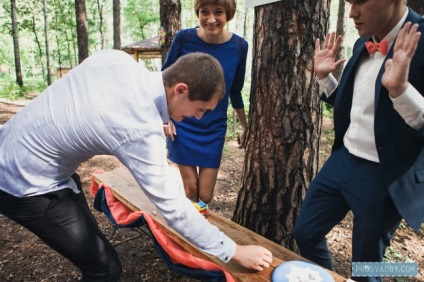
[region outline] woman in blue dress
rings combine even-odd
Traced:
[[[242,129],[239,139],[239,148],[243,148],[247,129],[246,119],[241,91],[244,83],[248,43],[241,37],[225,29],[226,23],[232,19],[236,11],[236,5],[235,0],[195,0],[194,9],[199,20],[200,27],[184,29],[178,32],[173,41],[162,69],[166,68],[174,63],[179,57],[188,53],[197,52],[207,53],[215,57],[221,64],[224,70],[226,85],[226,94],[213,111],[206,112],[200,120],[193,118],[187,118],[177,123],[171,123],[169,127],[165,127],[165,132],[168,137],[168,159],[178,165],[185,189],[186,195],[189,199],[202,205],[209,202],[213,199],[213,193],[220,165],[227,127],[227,109],[230,101],[238,116]]]

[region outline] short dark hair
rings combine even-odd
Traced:
[[[180,57],[176,62],[163,71],[163,78],[165,86],[170,87],[176,83],[184,83],[188,85],[189,91],[188,97],[191,101],[195,100],[199,100],[207,102],[211,100],[213,97],[218,96],[221,100],[225,95],[225,82],[224,73],[221,64],[212,56],[208,54],[199,52],[194,52]]]
[[[198,18],[199,16],[199,12],[200,8],[206,5],[211,4],[218,5],[222,5],[224,8],[227,18],[227,22],[233,19],[234,16],[236,11],[236,1],[234,0],[195,0],[194,5],[194,10]]]

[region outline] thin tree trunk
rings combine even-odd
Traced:
[[[43,81],[47,81],[46,74],[45,66],[44,61],[44,55],[42,49],[41,43],[38,37],[36,23],[37,22],[36,17],[36,13],[35,9],[32,9],[31,14],[32,23],[31,24],[32,32],[34,33],[34,37],[36,45],[37,45],[38,53],[40,59],[40,63],[42,71]]]
[[[57,55],[57,62],[59,66],[59,72],[61,75],[62,67],[62,62],[61,45],[57,31],[55,34],[55,38],[57,47],[56,49]],[[63,9],[61,6],[61,1],[59,0],[55,0],[54,3],[55,7],[54,12],[55,10],[55,14],[54,17],[53,17],[56,28],[59,27],[59,18],[60,14],[58,14],[58,11],[63,11]]]
[[[17,11],[16,4],[15,0],[10,0],[11,6],[11,10],[12,32],[13,37],[14,53],[15,65],[16,83],[21,87],[23,87],[24,83],[23,84],[22,71],[20,58],[19,37],[18,27],[17,20]]]
[[[89,56],[88,49],[88,33],[86,17],[86,4],[85,0],[75,0],[76,22],[77,27],[76,29],[77,31],[78,59],[79,64]]]
[[[120,11],[120,1],[118,0],[113,0],[113,41],[114,43],[112,48],[120,50],[121,48],[121,35],[120,30],[121,26]]]
[[[50,85],[52,84],[51,74],[50,57],[49,48],[48,29],[48,24],[47,5],[47,0],[43,0],[43,6],[44,20],[44,24],[45,42],[46,58],[47,78],[47,84]]]
[[[345,0],[339,0],[338,10],[337,23],[337,27],[336,34],[338,35],[342,35],[344,38],[345,32]],[[333,74],[338,81],[343,71],[343,65],[336,70]],[[345,50],[343,41],[339,48],[337,57],[339,58],[343,57],[343,56]]]
[[[309,183],[317,173],[319,158],[319,144],[322,121],[322,113],[318,90],[313,71],[314,40],[318,37],[322,38],[328,29],[329,1],[323,0],[295,0],[291,1],[282,1],[256,7],[255,12],[251,93],[249,125],[241,187],[232,220],[292,250],[296,250],[292,230]]]
[[[103,50],[105,46],[105,38],[103,30],[103,4],[100,3],[100,0],[95,1],[97,2],[98,9],[99,15],[99,29],[101,44],[101,49]]]

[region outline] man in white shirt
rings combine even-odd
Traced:
[[[332,33],[327,34],[322,46],[316,40],[314,69],[320,86],[324,93],[323,100],[334,106],[334,120],[335,138],[332,154],[309,187],[295,226],[294,233],[301,255],[327,268],[332,269],[332,261],[324,236],[352,210],[353,214],[352,262],[381,262],[387,247],[402,218],[413,228],[418,231],[424,218],[424,154],[420,155],[424,146],[424,81],[423,77],[424,61],[424,43],[421,33],[424,29],[424,19],[407,7],[404,0],[350,0],[350,14],[360,37],[355,44],[353,54],[345,68],[339,84],[331,74],[345,61],[335,59],[342,38]],[[380,277],[355,277],[355,281],[381,281]]]
[[[155,204],[170,226],[202,250],[218,257],[225,262],[232,260],[244,267],[260,271],[272,262],[272,253],[260,246],[240,246],[207,221],[203,217],[185,196],[183,187],[170,174],[166,156],[166,148],[163,124],[168,122],[170,116],[177,121],[194,116],[200,119],[205,111],[213,110],[225,92],[225,82],[222,69],[218,61],[206,54],[196,53],[184,56],[164,72],[149,72],[123,51],[109,50],[96,53],[48,88],[4,125],[0,130],[0,212],[28,229],[50,246],[76,265],[82,271],[82,281],[117,281],[122,271],[117,253],[99,229],[87,205],[76,170],[81,163],[96,155],[106,154],[116,156],[131,172],[151,201]]]

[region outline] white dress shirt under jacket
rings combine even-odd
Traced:
[[[344,144],[351,154],[375,162],[379,162],[375,141],[374,126],[374,118],[375,86],[377,76],[385,60],[386,56],[377,51],[375,54],[361,59],[355,74],[352,104],[350,116],[351,122],[344,137]],[[421,129],[424,125],[424,97],[410,84],[405,92],[396,99],[390,97],[393,102],[394,107],[405,120],[405,122],[415,130]],[[329,97],[337,87],[338,83],[332,74],[323,79],[318,81],[321,90]],[[407,16],[409,10],[406,10],[405,14],[399,22],[394,28],[383,40],[388,40],[390,48],[393,44],[399,31]]]

